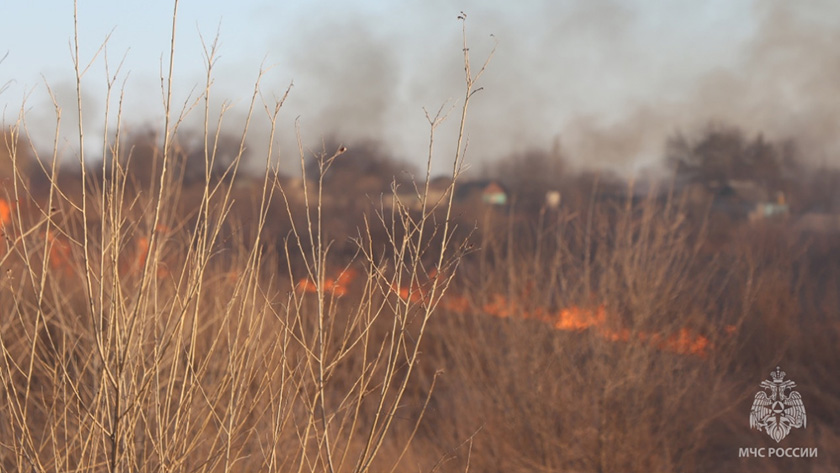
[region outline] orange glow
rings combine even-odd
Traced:
[[[49,250],[48,257],[50,266],[53,270],[62,271],[68,276],[73,274],[74,270],[73,260],[71,250],[71,246],[65,237],[52,233],[44,235],[48,242]]]
[[[443,303],[444,308],[453,312],[461,314],[468,311],[470,307],[470,302],[466,297],[462,296],[451,296],[446,299]]]
[[[5,227],[11,223],[11,208],[8,202],[4,199],[0,199],[0,236],[5,235]],[[4,256],[6,248],[6,243],[3,241],[0,245],[0,256]]]
[[[491,302],[485,304],[482,308],[485,313],[502,318],[507,318],[512,316],[513,314],[511,306],[507,301],[505,297],[500,294],[493,294]]]
[[[422,300],[426,300],[426,292],[419,285],[415,283],[410,289],[407,287],[398,287],[395,281],[391,287],[392,292],[398,294],[400,299],[409,301],[413,303],[419,302]]]
[[[710,348],[710,341],[704,336],[695,334],[686,328],[681,328],[677,335],[673,335],[661,344],[656,346],[660,349],[682,354],[691,354],[703,357],[707,356],[707,349]]]
[[[130,272],[137,274],[142,272],[145,266],[148,255],[150,243],[150,238],[144,235],[138,238],[136,245],[136,258]],[[168,269],[162,265],[158,265],[157,273],[160,278],[170,275]],[[162,224],[158,224],[156,230],[161,234],[165,235],[169,232],[169,228]]]
[[[226,273],[224,280],[227,284],[236,284],[239,280],[242,275],[242,270],[231,270]]]
[[[0,227],[5,226],[11,223],[11,207],[9,203],[4,199],[0,199]]]
[[[148,237],[143,236],[138,239],[137,244],[137,251],[138,253],[136,263],[136,267],[138,270],[142,269],[145,265],[148,253],[150,242]]]
[[[429,302],[428,290],[430,286],[429,284],[421,285],[419,281],[415,280],[412,284],[410,289],[407,287],[399,287],[395,281],[391,286],[391,290],[396,294],[398,294],[400,299],[409,301],[415,303],[422,301],[425,302]],[[435,280],[442,281],[442,277],[434,268],[427,273],[429,281]]]
[[[540,308],[533,311],[519,311],[502,294],[493,294],[488,302],[482,306],[482,313],[501,318],[508,318],[518,314],[522,319],[536,320],[546,323],[557,330],[580,332],[589,329],[595,329],[597,334],[607,340],[614,342],[630,342],[633,337],[629,329],[614,330],[607,327],[607,309],[602,305],[594,309],[590,309],[574,306],[562,309],[552,314]],[[712,345],[708,338],[683,327],[675,334],[665,338],[661,334],[640,332],[635,335],[635,339],[641,342],[646,342],[660,350],[703,358],[707,357]],[[464,296],[452,296],[444,302],[443,307],[453,312],[462,314],[468,311],[470,307],[469,301]],[[408,290],[402,289],[399,294],[406,294]],[[732,333],[734,329],[727,328],[727,332]]]
[[[573,307],[563,309],[559,311],[553,325],[555,329],[569,331],[581,331],[591,327],[602,327],[606,321],[606,311],[605,307],[601,306],[594,311],[573,306]]]
[[[346,295],[348,291],[348,287],[355,279],[358,273],[352,268],[348,268],[336,278],[326,278],[324,281],[324,292],[328,292],[338,297]],[[304,278],[299,281],[297,286],[300,291],[310,293],[317,293],[318,289],[317,284],[308,278]]]
[[[606,306],[600,305],[594,308],[589,308],[572,306],[551,313],[541,308],[529,311],[517,306],[501,294],[492,294],[488,301],[480,308],[482,313],[501,318],[511,318],[515,316],[523,319],[540,321],[547,324],[556,330],[580,332],[591,329],[599,336],[612,342],[630,342],[634,340],[645,343],[663,351],[706,358],[713,347],[709,339],[687,328],[681,328],[678,332],[667,337],[659,333],[638,332],[634,333],[625,328],[616,330],[607,326],[608,315]],[[340,296],[347,294],[347,286],[356,276],[355,271],[347,270],[336,279],[330,278],[325,279],[324,286],[325,291]],[[427,300],[427,293],[416,281],[412,287],[398,287],[395,283],[391,288],[392,292],[405,301],[416,303]],[[473,306],[467,297],[459,295],[449,295],[441,301],[442,308],[460,314],[468,313]],[[304,292],[317,293],[317,285],[309,279],[303,278],[296,287]],[[736,330],[734,326],[726,326],[725,331],[731,334]],[[430,277],[438,277],[436,273],[430,273]]]

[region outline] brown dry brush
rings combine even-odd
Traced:
[[[207,88],[179,111],[171,103],[172,72],[165,78],[166,124],[144,140],[123,136],[122,110],[104,110],[101,168],[91,169],[82,128],[75,183],[60,164],[58,131],[67,112],[56,107],[56,143],[46,156],[28,142],[23,113],[5,140],[12,177],[4,182],[4,201],[12,204],[3,225],[0,336],[0,468],[4,471],[524,471],[788,471],[802,466],[793,462],[748,462],[737,459],[737,447],[770,446],[765,435],[748,429],[748,411],[759,382],[779,363],[798,382],[809,412],[808,430],[794,433],[800,444],[821,449],[814,470],[838,467],[840,387],[838,380],[840,250],[831,238],[799,238],[782,225],[757,225],[727,230],[725,240],[678,197],[637,199],[631,186],[625,198],[601,199],[597,176],[559,209],[539,209],[539,196],[506,210],[456,208],[453,187],[461,176],[468,105],[484,68],[472,72],[465,42],[465,88],[449,188],[442,199],[429,199],[430,165],[422,183],[402,183],[392,206],[359,215],[360,227],[351,239],[328,220],[344,210],[329,203],[330,172],[348,156],[340,145],[310,157],[300,149],[301,187],[286,185],[268,148],[260,187],[245,191],[238,187],[249,124],[236,139],[220,132],[222,118],[209,115],[216,43],[206,45]],[[570,308],[606,314],[597,324],[558,328],[550,315]],[[286,95],[266,103],[256,81],[249,117],[265,116],[273,131]],[[205,113],[199,148],[183,149],[197,137],[180,129],[187,113]],[[693,354],[672,342],[685,333],[702,335],[708,344]],[[435,133],[449,114],[443,108],[430,116],[429,161],[435,154]],[[107,94],[120,97],[116,79],[108,79]],[[77,85],[81,87],[85,68],[77,53]],[[404,203],[406,186],[417,195]]]
[[[446,472],[464,469],[466,449],[452,450],[452,446],[475,434],[471,447],[472,466],[482,471],[716,471],[727,470],[786,471],[793,466],[787,461],[749,463],[738,459],[738,446],[770,446],[764,434],[749,430],[748,414],[757,385],[777,363],[788,367],[810,399],[815,423],[804,432],[794,432],[798,444],[819,447],[821,458],[813,462],[827,469],[836,463],[837,430],[835,381],[825,371],[837,368],[838,309],[829,289],[820,292],[821,307],[816,310],[812,299],[826,275],[813,272],[815,252],[778,225],[747,227],[723,251],[707,242],[707,231],[689,222],[680,199],[633,201],[631,189],[624,204],[592,202],[592,208],[558,210],[529,222],[516,221],[511,213],[489,211],[481,228],[480,250],[465,258],[458,286],[472,303],[469,311],[448,313],[436,321],[426,349],[446,370],[427,416],[425,449],[447,456]],[[595,329],[559,330],[530,315],[537,309],[599,305],[606,307],[607,325],[627,337],[608,338]],[[710,345],[704,357],[677,353],[651,342],[650,334],[678,334],[686,327],[706,336]],[[502,318],[487,317],[487,302],[503,294],[513,316]]]
[[[400,466],[417,432],[435,381],[424,387],[419,407],[414,386],[422,342],[438,303],[452,281],[462,252],[452,237],[452,189],[444,203],[426,199],[436,130],[449,115],[444,108],[428,117],[431,132],[426,180],[415,188],[423,208],[417,213],[398,203],[368,220],[356,239],[357,257],[338,266],[365,275],[352,294],[338,295],[328,287],[327,276],[335,267],[330,247],[339,236],[326,232],[323,215],[324,178],[343,150],[316,156],[317,176],[306,176],[306,154],[301,150],[303,209],[281,184],[272,148],[267,151],[262,186],[253,192],[256,212],[246,232],[230,234],[237,177],[250,121],[262,107],[273,132],[287,92],[274,102],[264,102],[257,79],[249,114],[234,158],[221,162],[220,133],[209,115],[217,42],[206,44],[207,87],[178,111],[172,103],[174,38],[167,75],[162,79],[166,119],[151,161],[136,166],[151,166],[150,185],[138,184],[130,170],[134,149],[123,147],[121,110],[104,109],[101,169],[90,170],[85,128],[79,127],[78,186],[73,192],[60,183],[58,137],[64,111],[56,106],[56,143],[51,156],[37,156],[38,171],[48,183],[45,195],[34,195],[32,181],[17,163],[27,126],[23,112],[15,125],[8,156],[16,168],[7,201],[32,205],[14,205],[12,220],[4,223],[3,269],[7,269],[0,295],[4,303],[0,341],[1,416],[0,465],[4,471],[394,471]],[[193,109],[204,110],[203,181],[191,214],[179,212],[186,175],[179,167],[179,129]],[[464,35],[465,89],[453,158],[452,183],[460,176],[465,148],[463,140],[468,106],[484,68],[472,72]],[[392,290],[435,270],[440,272],[422,300],[401,300]],[[268,220],[271,213],[285,210],[291,230],[275,252]],[[116,71],[108,79],[106,104],[123,102]],[[78,51],[78,32],[75,41],[76,83],[80,92],[86,70]],[[299,271],[313,283],[314,293],[300,291],[297,286]],[[384,229],[385,241],[371,238],[375,226]],[[80,124],[88,110],[76,109]],[[173,36],[178,13],[175,1]]]

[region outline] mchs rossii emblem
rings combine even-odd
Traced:
[[[789,434],[792,428],[804,428],[806,424],[806,411],[799,392],[792,390],[797,385],[791,380],[783,380],[786,374],[777,367],[775,371],[770,374],[772,380],[763,380],[760,385],[763,390],[756,393],[750,414],[750,427],[763,430],[778,443]]]

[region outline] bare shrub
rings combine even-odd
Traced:
[[[3,281],[0,297],[6,308],[0,329],[0,376],[4,387],[0,400],[0,467],[5,471],[393,471],[399,468],[423,418],[426,404],[407,410],[403,402],[417,394],[414,384],[422,342],[438,304],[453,280],[462,252],[452,239],[451,198],[440,206],[427,200],[435,132],[448,116],[445,108],[427,116],[431,133],[426,178],[415,187],[422,203],[419,213],[398,204],[367,217],[355,240],[357,258],[337,261],[330,252],[337,237],[325,231],[324,208],[327,173],[343,150],[314,156],[316,175],[307,177],[307,156],[301,149],[302,201],[288,195],[275,161],[273,132],[288,91],[272,102],[262,100],[259,73],[245,126],[235,139],[210,125],[211,87],[218,43],[206,44],[207,87],[178,111],[172,103],[174,39],[167,74],[162,80],[166,119],[161,129],[124,138],[121,110],[104,109],[100,169],[89,168],[92,153],[83,126],[78,133],[77,188],[61,185],[58,137],[51,158],[39,158],[47,189],[31,208],[15,207],[4,226]],[[253,199],[249,224],[233,215],[249,125],[261,107],[272,130],[260,187],[247,195]],[[483,70],[471,71],[464,29],[465,87],[451,177],[454,186],[462,166],[467,108]],[[285,211],[289,231],[280,245],[269,244],[269,214]],[[394,289],[438,271],[423,297],[402,298]],[[200,139],[179,130],[193,108],[204,109],[204,130]],[[14,165],[13,201],[29,200],[26,176]],[[77,90],[81,90],[85,71],[77,32],[74,45]],[[352,293],[337,292],[336,270],[343,284],[351,274],[361,274]],[[116,93],[117,71],[106,83],[108,105]],[[9,145],[11,163],[24,160],[25,152]],[[23,109],[12,133],[27,131]],[[383,228],[384,241],[372,238],[374,226]],[[56,106],[56,129],[60,129],[63,110]],[[89,112],[78,103],[79,124]],[[434,382],[420,390],[428,401]],[[192,203],[183,213],[182,198]],[[399,417],[411,418],[407,429]]]

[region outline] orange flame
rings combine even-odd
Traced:
[[[536,320],[547,324],[556,330],[581,332],[592,328],[601,337],[612,342],[629,342],[634,339],[648,344],[663,351],[706,358],[713,347],[709,339],[687,328],[682,328],[675,334],[665,337],[659,333],[637,332],[634,337],[631,331],[627,328],[615,330],[607,326],[608,315],[606,306],[600,305],[593,309],[573,306],[551,313],[541,308],[530,311],[521,309],[500,294],[492,294],[489,301],[480,308],[482,313],[501,318],[511,318],[515,316],[525,319]],[[427,293],[422,285],[416,282],[410,287],[398,287],[395,283],[391,287],[392,292],[405,301],[415,303],[427,300]],[[337,278],[327,278],[324,283],[325,291],[341,296],[347,293],[347,287],[356,275],[355,271],[347,270]],[[448,295],[441,303],[442,307],[452,312],[462,314],[466,313],[473,307],[467,297],[456,295]],[[297,287],[304,292],[317,292],[317,285],[309,279],[305,278],[299,281]],[[726,332],[732,334],[735,330],[735,326],[726,326]],[[431,278],[438,277],[437,273],[431,272]]]
[[[11,223],[11,211],[12,209],[10,204],[4,199],[0,199],[0,228],[7,225]]]
[[[348,292],[348,286],[354,281],[357,276],[356,269],[349,268],[344,271],[336,278],[326,278],[324,282],[324,291],[331,293],[338,297],[345,296]],[[318,287],[315,282],[308,278],[304,278],[299,281],[297,286],[300,291],[308,293],[317,293]]]
[[[3,199],[0,199],[0,236],[5,236],[5,227],[11,223],[11,207],[7,201]],[[4,256],[6,249],[6,243],[2,242],[0,245],[0,256]]]
[[[145,266],[148,255],[150,244],[149,236],[143,236],[139,237],[136,243],[136,257],[130,269],[130,273],[137,274],[141,272]],[[160,279],[169,275],[169,270],[163,265],[158,265],[157,270],[157,274]],[[158,224],[156,230],[160,233],[165,235],[169,232],[169,228],[162,224]]]
[[[428,280],[426,284],[421,284],[419,280],[415,277],[410,287],[399,287],[396,281],[391,285],[391,291],[399,296],[400,299],[414,303],[422,302],[427,303],[429,302],[428,290],[431,288],[430,283],[435,280],[441,282],[443,278],[434,267],[433,269],[427,273]]]
[[[71,247],[66,237],[52,233],[44,235],[48,242],[49,250],[48,256],[50,267],[57,271],[61,271],[67,276],[73,275],[74,270],[74,266]]]
[[[509,318],[519,313],[521,318],[540,321],[548,324],[556,330],[580,332],[589,329],[595,329],[598,335],[612,342],[629,342],[633,338],[630,329],[615,330],[607,327],[607,311],[605,306],[601,305],[594,309],[590,309],[574,306],[562,309],[551,315],[542,308],[531,311],[518,311],[502,294],[493,294],[490,301],[482,306],[482,313],[501,318]],[[638,332],[634,337],[639,341],[648,343],[660,350],[706,358],[713,346],[708,338],[683,327],[677,333],[666,338],[657,333]],[[468,311],[470,307],[469,301],[464,296],[452,296],[442,306],[453,312],[462,314]],[[734,327],[726,326],[727,333],[734,333]],[[407,290],[403,289],[398,293],[405,294]]]
[[[581,331],[591,327],[602,327],[606,321],[606,310],[604,306],[600,306],[595,311],[574,307],[567,308],[560,310],[555,319],[554,328],[559,330],[572,331]]]

